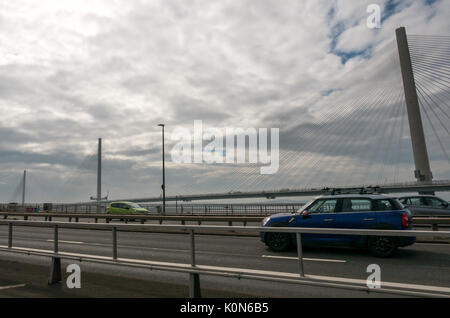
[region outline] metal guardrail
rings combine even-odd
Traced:
[[[264,217],[260,216],[189,216],[191,215],[183,216],[172,216],[150,215],[122,215],[100,214],[89,214],[67,213],[37,213],[15,212],[0,212],[0,216],[2,216],[5,221],[8,217],[21,218],[27,221],[30,217],[35,218],[42,218],[46,221],[53,221],[53,219],[58,218],[68,219],[69,222],[78,222],[82,219],[93,219],[96,224],[100,220],[105,220],[106,223],[110,223],[113,220],[118,219],[127,223],[131,220],[138,221],[142,224],[144,224],[148,221],[156,221],[160,224],[166,221],[179,221],[183,226],[188,222],[194,222],[200,225],[205,222],[224,222],[231,226],[236,223],[242,223],[245,227],[248,223],[257,222],[261,222]]]
[[[170,222],[179,221],[183,225],[194,222],[200,225],[207,222],[223,222],[228,224],[228,226],[232,226],[237,223],[247,226],[248,223],[260,223],[264,217],[262,216],[196,216],[187,215],[183,216],[178,215],[174,216],[150,215],[124,215],[98,214],[62,213],[38,213],[16,212],[0,212],[0,216],[4,216],[2,218],[7,220],[8,216],[15,217],[20,217],[27,221],[30,217],[37,218],[43,218],[47,221],[53,221],[54,218],[67,218],[69,222],[78,222],[82,219],[93,219],[96,224],[100,220],[105,220],[106,223],[110,223],[113,219],[119,219],[127,224],[130,220],[137,221],[144,225],[147,221],[157,221],[160,225],[167,221]],[[439,227],[450,228],[450,217],[413,217],[413,223],[415,227],[430,227],[434,231],[439,231]]]
[[[179,215],[171,216],[138,214],[132,215],[115,215],[102,213],[100,214],[92,214],[88,213],[84,214],[78,213],[49,213],[45,212],[39,213],[15,212],[0,212],[0,216],[3,216],[3,219],[7,219],[8,216],[15,217],[20,217],[27,221],[30,217],[37,218],[43,218],[47,221],[53,221],[54,218],[61,218],[68,219],[69,223],[73,221],[78,222],[82,219],[93,219],[96,224],[100,220],[104,220],[108,223],[115,219],[119,219],[126,223],[127,223],[131,220],[138,221],[142,224],[144,224],[148,221],[157,221],[161,224],[166,221],[172,222],[179,221],[183,226],[188,222],[194,222],[200,225],[206,222],[222,222],[227,223],[230,227],[237,223],[241,223],[245,226],[249,223],[261,222],[264,216],[217,216]],[[427,226],[431,227],[433,231],[438,231],[440,227],[450,227],[450,217],[414,217],[413,222],[414,226]]]
[[[166,204],[166,215],[174,214],[177,215],[221,215],[234,216],[232,215],[241,216],[265,216],[277,213],[283,213],[295,212],[305,205],[304,201],[299,203],[281,203],[259,204],[252,203],[246,204],[238,204],[234,203],[230,204],[220,204],[216,203],[212,204]],[[155,204],[148,204],[142,203],[139,205],[151,211],[161,211],[161,205]]]
[[[262,216],[283,212],[295,212],[303,206],[304,202],[298,203],[277,203],[257,204],[253,203],[243,204],[220,204],[216,203],[212,204],[166,204],[166,215],[212,215],[243,216],[247,215]],[[45,209],[44,204],[28,205],[23,206],[19,205],[13,206],[6,204],[0,204],[0,211],[21,212],[40,212],[44,211],[48,212],[67,213],[102,213],[106,212],[107,203],[100,203],[100,212],[97,203],[89,204],[51,204],[51,209]],[[159,213],[163,210],[161,204],[139,204],[143,207],[146,208],[152,213]]]
[[[103,263],[157,269],[165,271],[173,271],[189,273],[190,277],[189,284],[190,297],[200,297],[200,274],[271,281],[356,290],[370,292],[394,294],[407,296],[438,297],[450,297],[450,288],[443,288],[447,292],[435,293],[427,291],[413,291],[405,289],[380,288],[374,289],[360,285],[339,283],[322,279],[313,279],[305,275],[303,264],[303,258],[301,234],[325,234],[404,237],[432,237],[436,236],[450,238],[450,231],[442,231],[438,232],[430,231],[378,230],[368,230],[317,228],[259,227],[231,227],[233,232],[258,232],[295,233],[297,244],[298,266],[298,274],[294,278],[292,273],[277,273],[244,269],[234,269],[222,267],[204,266],[198,265],[196,261],[195,238],[195,233],[201,230],[230,231],[230,226],[164,225],[100,224],[60,222],[24,221],[0,220],[0,225],[8,225],[8,246],[0,246],[0,250],[25,254],[47,256],[52,258],[52,268],[49,283],[61,282],[61,259],[64,258]],[[117,235],[118,231],[135,232],[153,232],[160,229],[167,230],[180,230],[190,234],[190,264],[154,262],[135,259],[119,259],[118,254],[118,244]],[[112,232],[112,252],[110,257],[69,253],[59,251],[59,231],[62,229],[104,230]],[[23,226],[53,228],[53,251],[18,247],[13,247],[13,226]]]

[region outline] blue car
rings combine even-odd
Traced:
[[[262,221],[262,227],[294,227],[317,228],[358,229],[412,230],[412,214],[395,198],[383,195],[347,195],[320,196],[306,204],[303,208],[296,213],[275,214],[266,218]],[[394,255],[398,247],[403,247],[411,245],[415,242],[415,237],[397,237],[325,234],[301,234],[302,245],[309,246],[340,246],[368,248],[373,255],[380,257],[388,257]],[[286,250],[296,243],[295,233],[287,233],[263,232],[260,239],[272,250],[277,252]]]

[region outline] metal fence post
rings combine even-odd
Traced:
[[[117,228],[115,227],[112,228],[113,244],[113,259],[116,260],[117,258]]]
[[[198,273],[190,273],[189,276],[189,297],[192,298],[201,298],[200,278]],[[191,258],[191,266],[194,267],[196,266],[195,251],[195,235],[194,230],[190,230],[190,236]]]
[[[58,225],[55,225],[54,228],[54,253],[57,254],[58,252]]]
[[[302,248],[301,233],[296,233],[297,244],[297,248],[299,267],[299,271],[300,277],[305,277],[304,273],[303,258]]]
[[[56,256],[58,252],[58,225],[54,225],[54,250],[55,256],[51,258],[53,259],[51,261],[50,276],[48,280],[48,285],[52,285],[61,282],[62,278],[61,265],[61,258]]]
[[[13,224],[11,223],[9,223],[8,232],[8,248],[12,248],[12,242],[13,228]]]
[[[57,257],[52,257],[50,273],[50,276],[48,281],[48,285],[52,285],[57,283],[61,281],[62,280],[61,265],[61,258]]]
[[[190,230],[190,239],[191,257],[191,266],[195,267],[196,266],[195,251],[195,235],[194,230]]]

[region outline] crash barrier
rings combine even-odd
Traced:
[[[226,216],[265,216],[282,212],[294,213],[305,204],[301,202],[299,203],[291,203],[287,204],[283,203],[257,204],[202,204],[167,204],[165,215],[194,215],[205,216],[209,215]],[[63,204],[43,203],[45,204],[32,205],[0,204],[0,211],[11,212],[40,212],[65,213],[105,213],[108,205],[104,203],[76,204]],[[162,213],[162,204],[146,204],[144,203],[139,205],[147,209],[152,213]]]
[[[13,219],[23,218],[23,220],[34,219],[43,219],[46,221],[52,221],[55,219],[66,219],[70,222],[78,222],[83,219],[93,220],[95,224],[104,219],[106,224],[114,220],[120,220],[126,223],[130,221],[136,221],[144,224],[149,221],[157,221],[160,225],[164,222],[180,222],[182,226],[188,223],[197,223],[199,226],[206,222],[221,223],[225,223],[232,227],[236,222],[245,226],[249,223],[260,223],[264,217],[244,216],[172,216],[150,215],[134,214],[136,215],[122,215],[100,214],[58,213],[36,213],[14,212],[0,212],[0,216],[2,219],[15,218]]]
[[[78,223],[80,219],[93,219],[96,224],[97,222],[103,218],[107,224],[113,220],[120,220],[126,223],[132,220],[144,224],[148,221],[157,221],[161,224],[166,221],[174,222],[179,221],[183,226],[188,222],[194,222],[200,225],[205,222],[226,222],[230,226],[237,223],[241,223],[245,226],[249,223],[261,222],[264,217],[252,216],[168,216],[143,214],[125,215],[97,214],[83,213],[47,213],[8,212],[0,212],[0,217],[7,219],[8,217],[17,218],[22,218],[27,221],[29,217],[36,218],[43,218],[47,221],[51,221],[56,218],[60,219],[62,218],[66,219],[70,222],[74,221]],[[431,227],[431,230],[438,231],[440,227],[450,227],[450,217],[414,217],[413,222],[414,226],[421,227]]]
[[[34,219],[43,219],[46,221],[52,221],[55,219],[66,219],[70,222],[78,222],[82,219],[92,219],[96,224],[100,220],[105,220],[106,224],[114,220],[120,220],[126,223],[132,220],[144,224],[148,221],[157,221],[160,225],[164,222],[180,222],[182,226],[188,223],[197,223],[199,226],[206,222],[225,223],[231,226],[238,224],[245,226],[249,223],[260,223],[264,217],[256,216],[173,216],[151,215],[146,214],[124,215],[115,215],[100,213],[101,214],[81,213],[53,213],[7,212],[0,212],[0,218],[7,219],[8,217],[13,218],[22,218],[27,221],[31,216]],[[430,227],[433,231],[437,231],[441,228],[450,228],[450,217],[413,217],[413,225],[416,227]]]
[[[280,233],[295,233],[298,259],[298,273],[288,273],[271,271],[199,265],[196,260],[195,235],[199,230],[224,231],[230,231],[230,226],[164,225],[100,224],[60,222],[0,220],[0,225],[8,226],[8,242],[6,246],[0,245],[0,251],[19,253],[29,255],[49,256],[52,260],[49,281],[50,285],[61,281],[61,259],[67,259],[88,262],[146,268],[153,270],[180,272],[189,274],[189,297],[201,297],[200,275],[207,275],[276,282],[345,289],[360,291],[422,297],[450,297],[450,288],[401,284],[390,285],[373,288],[368,285],[356,280],[352,282],[314,276],[305,274],[303,263],[302,240],[301,234],[321,234],[402,237],[433,237],[437,236],[450,238],[450,231],[439,231],[369,230],[312,228],[262,227],[232,227],[233,232],[258,233],[267,233],[271,232]],[[190,249],[190,259],[188,263],[173,263],[121,258],[118,254],[118,232],[155,232],[155,230],[180,230],[189,235]],[[59,248],[59,233],[63,229],[98,230],[109,231],[111,235],[111,256],[104,256],[62,252]],[[53,250],[45,250],[13,246],[13,233],[16,226],[53,228]]]

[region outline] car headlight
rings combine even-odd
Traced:
[[[262,226],[266,226],[267,222],[268,223],[270,219],[270,217],[265,217],[267,218],[264,218],[262,222]]]

